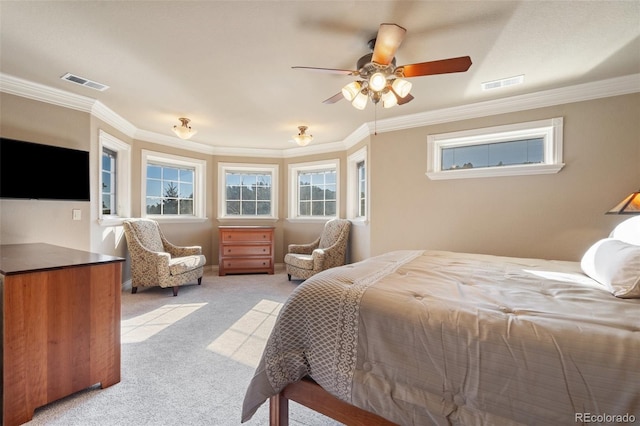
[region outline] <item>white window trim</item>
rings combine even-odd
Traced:
[[[228,219],[249,220],[278,220],[278,206],[279,166],[276,164],[257,164],[235,163],[226,163],[220,162],[218,165],[218,220]],[[272,176],[272,206],[270,215],[227,215],[225,207],[226,205],[226,173],[229,171],[234,171],[254,173],[270,173]]]
[[[98,212],[98,223],[103,226],[113,226],[121,224],[124,219],[130,217],[131,211],[131,199],[130,195],[131,191],[131,146],[117,138],[102,130],[99,130],[98,147],[99,145],[98,182],[98,200],[97,204]],[[102,156],[104,147],[117,153],[116,164],[116,185],[117,215],[104,215],[102,211]]]
[[[206,189],[205,185],[206,175],[206,161],[203,160],[146,150],[142,150],[141,154],[141,217],[147,217],[162,222],[176,222],[199,221],[206,220]],[[170,166],[188,167],[195,169],[194,178],[194,207],[193,216],[179,215],[146,215],[146,208],[147,164],[150,163],[159,163]]]
[[[294,221],[310,222],[315,221],[324,222],[328,219],[339,217],[340,211],[340,159],[334,159],[332,160],[318,161],[314,162],[296,163],[289,164],[288,168],[289,182],[290,187],[289,194],[289,210],[288,221]],[[335,168],[336,172],[336,216],[298,216],[298,181],[297,177],[299,172],[310,171],[318,171]]]
[[[370,178],[369,163],[367,155],[367,148],[366,146],[348,156],[347,161],[347,216],[353,223],[362,222],[366,223],[368,221],[367,217],[369,211],[370,195]],[[358,216],[359,199],[359,195],[357,165],[364,160],[365,166],[366,192],[365,201],[366,201],[365,208],[366,214],[363,216]]]
[[[427,176],[433,180],[523,175],[548,174],[559,172],[563,167],[563,117],[558,117],[550,119],[500,126],[456,132],[431,135],[427,136],[428,156]],[[478,145],[524,138],[540,138],[544,138],[544,163],[538,164],[514,165],[507,166],[449,170],[441,170],[441,164],[442,152],[443,148]]]

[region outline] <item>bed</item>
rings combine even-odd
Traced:
[[[593,245],[580,262],[543,260],[429,250],[398,250],[320,273],[298,286],[284,304],[244,399],[242,421],[249,420],[258,408],[270,398],[271,424],[287,425],[287,399],[295,400],[346,424],[451,425],[531,425],[633,422],[640,417],[640,231],[629,240],[615,233]],[[640,228],[639,216],[630,228],[635,232]]]

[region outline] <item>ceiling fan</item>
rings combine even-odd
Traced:
[[[345,85],[340,92],[322,102],[330,105],[344,98],[352,102],[353,106],[359,109],[364,109],[369,98],[375,104],[381,101],[385,108],[404,104],[415,98],[409,93],[412,85],[405,78],[467,71],[472,63],[469,56],[404,65],[396,66],[395,54],[406,34],[406,29],[396,24],[388,23],[382,23],[379,28],[377,36],[368,43],[372,53],[363,56],[357,61],[356,70],[294,66],[293,69],[298,69],[337,74],[356,76],[360,79]]]

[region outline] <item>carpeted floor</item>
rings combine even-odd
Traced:
[[[240,425],[241,408],[244,394],[281,305],[300,281],[289,282],[283,270],[277,270],[276,274],[234,275],[219,277],[216,271],[206,272],[201,286],[193,285],[181,287],[178,297],[173,297],[170,289],[153,288],[141,289],[133,296],[129,290],[122,292],[122,349],[121,382],[104,390],[96,386],[37,409],[30,425],[217,425]],[[290,403],[290,424],[317,426],[340,424],[295,403]],[[268,425],[268,402],[245,425]]]

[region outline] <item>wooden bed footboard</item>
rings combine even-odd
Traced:
[[[309,408],[348,426],[397,426],[397,425],[379,416],[347,403],[333,396],[312,380],[304,379],[298,382],[290,384],[279,394],[270,398],[270,426],[289,426],[289,414],[288,401],[291,400]]]

